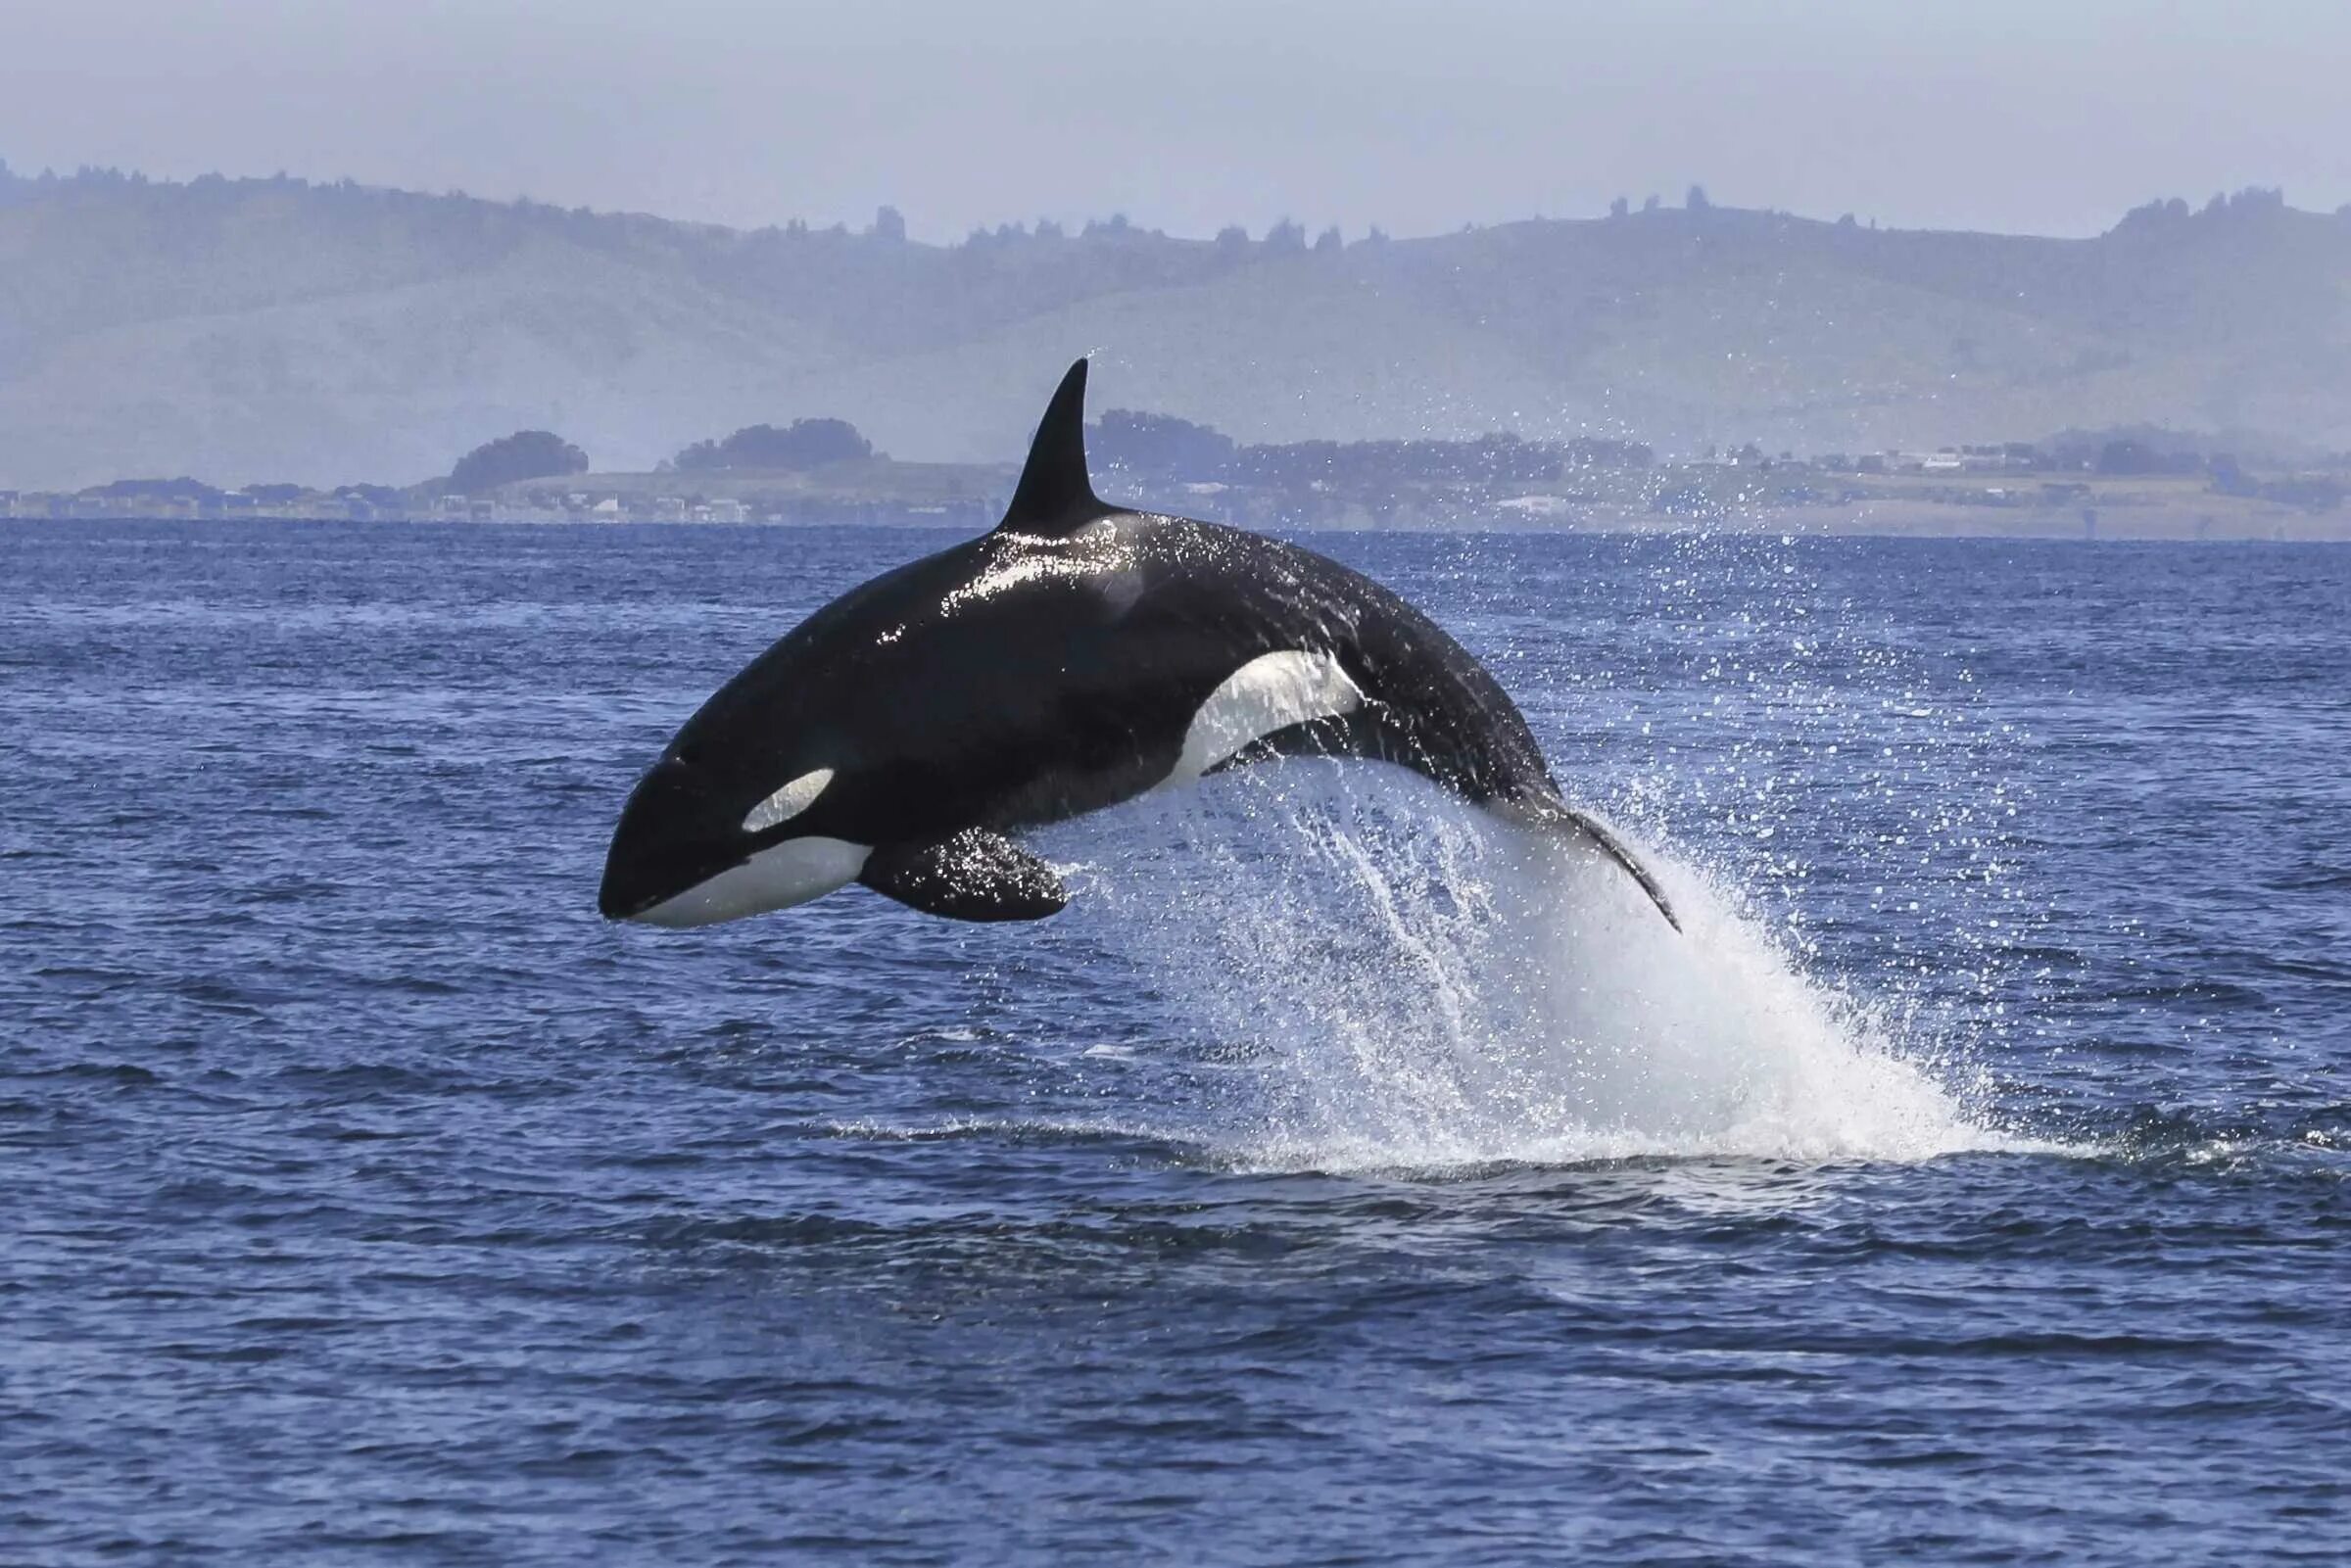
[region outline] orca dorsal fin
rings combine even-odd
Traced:
[[[1019,483],[998,531],[1049,535],[1067,532],[1113,511],[1092,493],[1085,457],[1083,424],[1088,359],[1081,357],[1071,366],[1054,393],[1039,423]]]

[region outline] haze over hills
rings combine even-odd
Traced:
[[[1108,221],[1077,234],[1003,229],[949,248],[909,242],[888,214],[871,231],[754,230],[281,179],[159,183],[105,172],[35,180],[0,173],[0,486],[70,488],[130,474],[191,474],[218,482],[420,480],[482,441],[525,426],[557,430],[605,468],[645,468],[691,443],[753,423],[839,415],[899,457],[1000,460],[1017,453],[1043,396],[1070,356],[1097,353],[1100,402],[1183,415],[1249,441],[1421,435],[1632,436],[1670,451],[1748,442],[1816,452],[2030,439],[2063,428],[2154,424],[2333,450],[2351,448],[2351,213],[2313,214],[2259,191],[2202,208],[2154,203],[2087,241],[1885,229],[1693,204],[1586,220],[1532,220],[1424,239],[1174,238]]]

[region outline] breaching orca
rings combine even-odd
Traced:
[[[1608,831],[1562,800],[1524,718],[1490,674],[1447,634],[1389,591],[1322,555],[1224,526],[1113,506],[1093,495],[1082,446],[1086,361],[1079,360],[1051,399],[1004,520],[990,533],[880,576],[820,609],[725,685],[690,719],[628,799],[611,842],[599,898],[604,916],[667,926],[704,925],[801,903],[854,880],[926,913],[976,921],[1042,919],[1068,899],[1057,873],[1005,836],[1234,765],[1289,753],[1369,757],[1405,765],[1506,818],[1587,843],[1615,860],[1674,923],[1659,884]]]

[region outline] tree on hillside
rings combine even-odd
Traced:
[[[742,428],[722,440],[698,442],[681,451],[673,461],[680,472],[701,472],[731,469],[804,470],[839,461],[862,459],[874,455],[873,445],[848,422],[836,418],[800,418],[786,429],[764,424]]]
[[[95,498],[171,500],[216,500],[223,493],[215,487],[186,476],[176,478],[121,479],[84,489],[79,495]]]
[[[1115,408],[1106,411],[1094,429],[1090,445],[1106,467],[1199,480],[1213,479],[1222,473],[1235,451],[1232,439],[1210,427],[1169,415]]]
[[[1710,203],[1703,185],[1694,184],[1689,187],[1685,202],[1686,211],[1695,212],[1703,212],[1709,209]]]
[[[456,462],[445,486],[451,492],[469,495],[482,493],[512,482],[587,471],[590,464],[586,452],[554,434],[544,430],[524,430],[478,447]]]
[[[1319,486],[1355,494],[1392,493],[1402,486],[1432,483],[1511,484],[1541,483],[1560,477],[1568,451],[1556,444],[1526,442],[1511,433],[1494,433],[1471,441],[1385,440],[1340,443],[1327,440],[1236,448],[1222,476],[1228,482],[1294,492]],[[1580,462],[1590,462],[1600,455],[1597,451],[1576,453]],[[1631,454],[1631,444],[1611,444]]]

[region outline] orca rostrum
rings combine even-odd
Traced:
[[[604,916],[664,926],[700,926],[798,904],[854,881],[927,913],[973,921],[1034,920],[1060,911],[1069,897],[1056,871],[1008,836],[1235,765],[1295,753],[1373,758],[1403,765],[1509,820],[1589,845],[1621,865],[1671,923],[1675,918],[1655,879],[1607,829],[1564,800],[1523,717],[1490,673],[1441,629],[1387,589],[1316,552],[1224,526],[1115,506],[1094,496],[1082,448],[1086,361],[1078,361],[1051,398],[1004,520],[988,534],[888,572],[822,607],[727,683],[687,722],[627,800],[609,849],[599,899]]]

